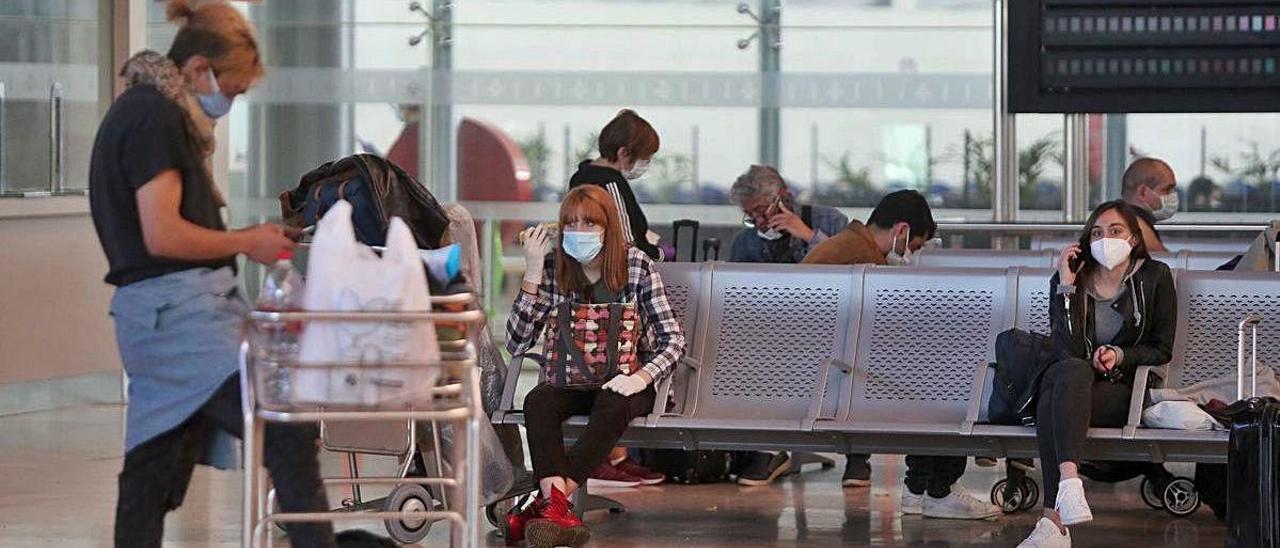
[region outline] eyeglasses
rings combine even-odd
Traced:
[[[781,209],[782,203],[782,198],[777,196],[770,204],[761,215],[763,217],[769,217]],[[742,224],[745,228],[757,228],[752,212],[744,212]]]

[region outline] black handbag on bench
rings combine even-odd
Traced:
[[[996,356],[994,386],[988,404],[988,423],[997,424],[1031,426],[1035,424],[1036,407],[1041,377],[1053,360],[1050,340],[1047,335],[1018,329],[1010,329],[998,335],[996,341]]]

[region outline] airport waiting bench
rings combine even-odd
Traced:
[[[1017,266],[1033,268],[1054,268],[1059,253],[1058,249],[1030,250],[931,249],[923,249],[917,253],[916,266],[941,268],[960,267],[1005,268]],[[1206,251],[1181,251],[1174,253],[1154,253],[1152,257],[1166,264],[1172,269],[1200,271],[1215,270],[1244,252],[1246,245],[1238,252]]]
[[[709,262],[705,263],[663,263],[658,266],[687,341],[685,359],[658,385],[659,397],[651,414],[635,419],[622,438],[622,445],[654,448],[762,450],[1010,457],[1038,457],[1034,428],[986,424],[986,405],[991,389],[995,337],[1011,327],[1047,332],[1050,269],[1016,265],[1005,268],[778,265]],[[1179,387],[1236,372],[1237,324],[1247,314],[1261,314],[1258,363],[1280,364],[1280,274],[1176,270],[1175,274],[1180,312],[1172,364],[1138,369],[1127,424],[1120,428],[1091,428],[1085,452],[1090,459],[1225,463],[1227,434],[1142,428],[1140,416],[1150,386]],[[492,417],[496,424],[523,424],[523,413],[514,404],[522,358],[511,361],[501,406]],[[573,417],[566,423],[566,438],[575,439],[587,417]]]

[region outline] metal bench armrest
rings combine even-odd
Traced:
[[[501,423],[507,414],[518,412],[514,407],[514,400],[520,374],[524,361],[528,359],[540,364],[545,363],[545,358],[540,354],[529,351],[512,356],[508,363],[504,385],[499,407],[493,412],[492,419],[493,423]]]
[[[668,412],[666,406],[667,399],[665,395],[670,393],[676,387],[675,382],[676,375],[683,374],[695,379],[701,367],[701,361],[685,356],[680,359],[674,370],[661,381],[657,388],[657,394],[652,411],[646,419],[646,426],[655,426],[660,417],[682,417],[691,413],[694,403],[689,401],[690,383],[686,382],[683,392],[675,394],[675,408],[681,412]]]
[[[1136,435],[1136,430],[1141,427],[1142,412],[1145,405],[1147,391],[1153,383],[1151,376],[1157,377],[1154,382],[1158,382],[1168,377],[1168,365],[1162,366],[1139,366],[1135,372],[1134,384],[1132,388],[1128,418],[1122,432],[1122,439],[1133,439]]]
[[[975,369],[974,382],[972,386],[964,421],[961,425],[960,435],[970,435],[980,416],[982,408],[985,403],[984,398],[988,377],[994,369],[994,364],[986,363],[979,363]]]
[[[832,366],[845,375],[853,375],[853,367],[839,359],[829,358],[821,362],[818,381],[815,385],[813,397],[809,409],[803,422],[803,429],[807,431],[813,429],[815,423],[820,420],[835,420],[835,416],[822,416],[822,410],[825,405],[826,389],[829,384]],[[838,396],[842,396],[840,388],[844,383],[839,383],[836,392]]]

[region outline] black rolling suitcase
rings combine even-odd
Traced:
[[[1280,472],[1276,469],[1280,464],[1280,402],[1272,398],[1259,398],[1253,397],[1242,403],[1246,408],[1234,417],[1230,432],[1228,455],[1227,498],[1227,520],[1228,526],[1227,547],[1280,548]],[[1254,352],[1251,361],[1255,384],[1257,363],[1256,346],[1258,317],[1252,316],[1241,322],[1239,334],[1239,379],[1238,390],[1243,396],[1245,377],[1245,326],[1252,326]]]
[[[673,262],[680,262],[679,247],[681,228],[692,228],[692,238],[690,242],[690,249],[689,262],[697,262],[697,246],[700,223],[696,220],[686,219],[681,219],[673,222],[673,256],[668,259]],[[702,243],[703,261],[719,259],[720,239],[708,237]],[[714,259],[710,252],[714,251]]]

